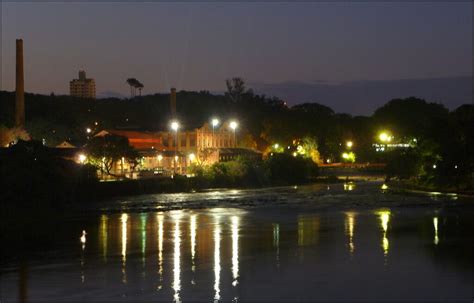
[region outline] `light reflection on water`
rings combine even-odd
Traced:
[[[353,239],[354,235],[355,214],[354,212],[346,212],[346,221],[345,223],[346,233],[348,236],[348,243],[349,249],[351,256],[354,254],[355,247]]]
[[[255,297],[268,300],[299,298],[311,300],[324,293],[323,284],[335,298],[344,299],[344,293],[333,289],[337,287],[345,288],[348,298],[364,299],[363,286],[372,283],[378,286],[378,276],[386,274],[385,279],[396,278],[400,270],[409,266],[415,266],[413,277],[428,288],[438,284],[456,282],[459,291],[461,281],[473,282],[463,274],[459,281],[451,277],[458,275],[460,268],[444,274],[446,267],[440,266],[444,270],[439,276],[425,276],[426,271],[433,273],[438,263],[430,261],[443,244],[439,239],[439,227],[443,214],[436,210],[420,214],[413,225],[398,212],[387,208],[374,211],[353,210],[331,213],[303,213],[299,212],[277,213],[254,212],[231,208],[220,208],[188,211],[182,210],[160,213],[130,213],[98,215],[94,222],[85,223],[79,228],[87,231],[87,241],[79,243],[75,232],[75,246],[62,248],[67,252],[80,254],[80,260],[71,258],[71,262],[76,264],[75,280],[68,280],[68,274],[75,270],[52,269],[48,275],[38,274],[36,270],[31,271],[28,277],[30,297],[53,295],[43,288],[59,283],[70,292],[77,292],[89,299],[103,299],[116,300],[115,292],[97,291],[104,283],[117,288],[123,297],[134,299],[144,298],[148,301],[155,296],[158,301],[246,301]],[[411,286],[410,281],[401,279],[392,283],[396,299],[396,291]],[[400,257],[405,250],[413,252],[415,263]],[[450,221],[445,219],[442,226],[443,240],[447,238],[445,231]],[[397,226],[405,225],[409,233],[397,233]],[[47,280],[41,290],[35,289],[42,278]],[[418,240],[407,245],[406,237],[413,237]],[[466,234],[463,242],[472,240],[472,234]],[[350,283],[341,283],[341,276],[345,277]],[[453,257],[448,262],[455,263],[460,261]],[[467,266],[460,266],[465,270],[472,264],[472,259]],[[15,285],[16,278],[6,279]],[[320,285],[317,292],[311,285]],[[81,289],[77,284],[79,271]],[[460,288],[463,295],[467,288]],[[457,296],[454,290],[448,294]],[[441,297],[445,294],[436,289]],[[56,297],[59,302],[64,297]]]

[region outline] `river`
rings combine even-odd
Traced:
[[[133,197],[123,197],[89,206],[80,212],[22,222],[30,234],[25,236],[13,228],[1,231],[15,235],[15,244],[2,242],[1,283],[0,302],[69,301],[231,301],[236,302],[261,301],[401,301],[473,301],[474,202],[472,198],[440,193],[396,193],[377,182],[341,183],[245,190],[213,190],[195,193],[146,195]]]

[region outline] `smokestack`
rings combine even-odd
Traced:
[[[16,42],[16,94],[15,117],[15,125],[18,127],[24,127],[25,121],[25,115],[24,92],[24,81],[23,58],[23,39],[17,39]]]
[[[172,117],[176,117],[176,88],[171,88],[170,99],[170,105]]]

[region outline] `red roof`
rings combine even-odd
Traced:
[[[163,148],[162,144],[162,140],[158,133],[144,132],[137,131],[117,130],[106,130],[107,133],[115,135],[123,136],[128,138],[130,145],[137,149],[161,149]]]

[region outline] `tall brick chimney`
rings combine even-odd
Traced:
[[[170,105],[171,113],[172,117],[176,117],[176,88],[171,88],[170,99]]]
[[[15,125],[18,127],[24,127],[25,121],[25,115],[24,92],[24,80],[23,57],[23,39],[17,39],[16,42],[16,93],[15,116]]]

